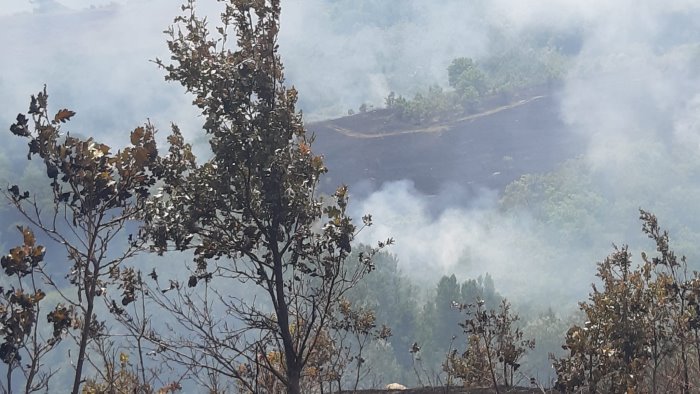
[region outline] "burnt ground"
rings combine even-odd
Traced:
[[[416,124],[400,120],[392,110],[382,109],[307,125],[307,129],[316,135],[313,152],[324,155],[329,172],[322,180],[323,191],[332,192],[341,182],[352,186],[369,180],[373,190],[385,182],[406,179],[413,181],[417,189],[428,195],[435,194],[445,183],[454,183],[474,189],[487,188],[501,191],[510,183],[525,174],[552,171],[562,162],[582,154],[585,147],[582,137],[567,130],[560,118],[557,92],[530,92],[505,102],[492,100],[472,114],[455,115],[450,118],[421,124]],[[402,393],[407,394],[479,394],[496,393],[493,388],[468,388],[458,387],[428,387],[394,391],[374,389],[355,391],[364,394]],[[544,392],[541,388],[501,388],[500,393],[536,394]]]
[[[487,188],[502,191],[506,185],[524,174],[552,171],[559,163],[581,154],[584,148],[581,137],[567,131],[560,118],[557,94],[550,91],[528,92],[528,97],[521,96],[504,103],[493,101],[471,114],[454,115],[451,119],[417,124],[403,121],[391,110],[383,109],[308,125],[308,130],[315,134],[314,152],[324,155],[329,172],[322,180],[323,191],[330,192],[339,184],[357,185],[360,181],[369,182],[373,190],[385,182],[406,179],[412,180],[418,190],[429,195],[434,194],[446,183],[452,183],[472,189]]]

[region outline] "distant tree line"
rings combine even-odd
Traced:
[[[413,98],[407,98],[392,92],[385,99],[386,108],[395,110],[398,117],[404,120],[419,123],[452,116],[463,113],[476,112],[487,99],[494,104],[506,105],[517,92],[527,88],[550,85],[561,79],[566,67],[567,57],[556,49],[546,47],[542,48],[512,48],[488,57],[478,62],[470,58],[462,57],[453,60],[447,70],[450,90],[446,90],[436,85],[428,87],[425,91],[416,93]]]

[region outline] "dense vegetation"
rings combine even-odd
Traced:
[[[459,114],[476,112],[487,104],[491,106],[508,104],[516,98],[517,94],[529,88],[536,88],[541,91],[549,88],[560,81],[564,74],[567,57],[555,48],[547,47],[534,48],[525,46],[508,48],[500,52],[478,62],[470,58],[462,57],[453,60],[447,70],[450,91],[437,85],[431,86],[424,91],[416,93],[413,98],[409,99],[391,92],[385,100],[386,107],[395,111],[399,119],[419,123],[452,117]]]

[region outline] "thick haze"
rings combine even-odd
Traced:
[[[497,18],[491,26],[504,26],[507,34],[542,28],[578,32],[583,43],[566,78],[561,103],[562,116],[569,128],[561,132],[581,133],[588,137],[589,145],[584,160],[584,173],[571,176],[593,176],[591,187],[603,200],[601,211],[615,211],[615,216],[599,218],[598,233],[588,235],[586,242],[562,237],[563,228],[535,225],[527,209],[516,214],[501,214],[494,199],[488,204],[489,193],[481,196],[480,207],[475,209],[455,202],[474,198],[454,191],[435,197],[421,196],[404,183],[388,185],[365,201],[361,209],[373,211],[377,226],[363,235],[364,240],[390,235],[397,239],[396,251],[408,274],[424,278],[444,272],[456,272],[462,279],[490,272],[501,292],[518,300],[533,297],[560,306],[584,298],[595,271],[594,261],[602,260],[611,249],[611,243],[629,243],[653,250],[641,235],[637,209],[641,207],[657,213],[662,225],[671,227],[671,237],[681,245],[693,243],[691,234],[697,234],[698,162],[700,151],[700,32],[697,24],[700,8],[698,2],[587,2],[559,1],[523,2],[493,2],[487,15]],[[441,199],[450,201],[443,212],[435,214],[434,205],[444,203]]]
[[[445,185],[444,192],[432,197],[419,195],[407,181],[386,185],[362,201],[354,200],[356,212],[372,212],[376,225],[360,235],[364,242],[391,236],[398,240],[394,249],[406,274],[431,281],[441,274],[455,272],[462,279],[490,272],[499,290],[507,296],[535,296],[539,299],[571,298],[571,303],[585,295],[595,272],[594,262],[608,254],[610,244],[641,241],[636,209],[642,207],[658,212],[661,222],[682,233],[688,213],[698,211],[679,204],[697,202],[700,178],[678,173],[682,168],[697,168],[700,143],[700,5],[697,1],[493,1],[343,1],[299,0],[284,2],[280,46],[288,82],[298,88],[306,120],[341,115],[365,102],[379,107],[390,90],[408,95],[432,83],[446,85],[446,66],[457,56],[484,57],[510,39],[543,31],[574,35],[582,41],[564,84],[560,110],[570,132],[589,136],[584,170],[594,177],[593,187],[603,191],[602,199],[618,213],[587,243],[559,239],[560,229],[537,224],[527,209],[506,216],[499,207],[499,193],[485,190],[475,195],[454,185]],[[162,32],[179,11],[179,2],[171,0],[115,1],[64,0],[36,1],[0,0],[1,44],[5,55],[0,63],[0,124],[9,126],[18,112],[26,110],[29,96],[47,83],[53,108],[68,107],[79,113],[69,129],[121,146],[128,131],[148,118],[165,134],[171,121],[178,123],[191,141],[202,137],[197,131],[201,121],[178,85],[163,82],[163,72],[147,60],[168,55]],[[200,6],[213,15],[215,2],[200,0]],[[686,234],[696,234],[700,229],[691,223]]]

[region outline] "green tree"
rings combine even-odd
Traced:
[[[496,309],[502,301],[502,296],[496,291],[493,279],[490,274],[486,273],[484,277],[481,276],[476,279],[470,279],[462,283],[460,292],[461,297],[460,298],[462,303],[474,302],[476,300],[483,300],[485,308],[490,309]]]
[[[488,91],[488,83],[485,75],[473,60],[469,58],[462,57],[454,59],[448,67],[448,77],[449,85],[455,89],[462,99],[467,102],[474,102]]]
[[[435,307],[436,319],[432,322],[434,326],[433,336],[440,353],[444,353],[447,349],[450,339],[460,334],[460,330],[458,324],[462,318],[455,311],[453,306],[457,303],[461,303],[462,299],[460,291],[460,286],[457,281],[455,274],[448,276],[443,276],[438,283],[435,299]]]
[[[392,352],[387,356],[393,356],[400,366],[396,371],[399,375],[389,375],[386,366],[374,364],[374,359],[368,359],[369,367],[376,373],[387,372],[383,374],[384,381],[398,381],[406,383],[411,377],[410,370],[412,363],[411,354],[407,351],[418,338],[417,334],[419,295],[417,287],[400,271],[397,257],[387,252],[382,252],[374,256],[376,270],[349,292],[348,299],[356,306],[374,311],[377,323],[386,325],[392,328],[392,336],[388,339]],[[355,248],[354,255],[363,248]]]
[[[326,171],[321,157],[313,155],[300,115],[296,110],[297,92],[284,86],[283,69],[277,50],[280,9],[279,0],[256,1],[232,0],[225,2],[221,25],[211,35],[204,19],[196,13],[193,0],[183,5],[184,15],[174,19],[178,27],[169,29],[172,65],[157,61],[167,72],[166,79],[180,82],[193,97],[205,120],[204,130],[209,137],[211,157],[199,165],[176,127],[173,131],[169,155],[162,160],[163,185],[161,197],[151,201],[147,218],[148,235],[156,252],[192,250],[195,262],[186,287],[173,280],[167,288],[149,292],[157,303],[171,312],[188,333],[185,339],[154,338],[172,359],[197,369],[231,378],[250,391],[258,390],[246,371],[262,371],[274,377],[290,393],[300,393],[305,368],[337,314],[337,306],[342,296],[374,268],[371,259],[374,250],[358,254],[359,264],[346,264],[357,229],[346,212],[349,191],[343,185],[329,200],[316,195],[320,178]],[[249,291],[247,299],[231,294],[231,286],[245,286]],[[264,303],[250,299],[251,293],[265,298]],[[240,324],[216,317],[221,312]],[[235,32],[235,43],[228,43],[231,31]],[[371,217],[366,216],[363,225],[371,225]]]

